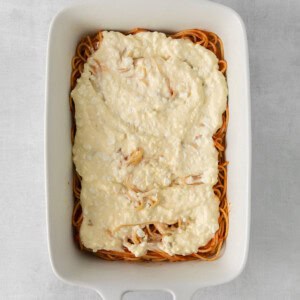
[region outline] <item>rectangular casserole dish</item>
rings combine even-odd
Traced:
[[[250,182],[251,150],[249,74],[247,41],[245,29],[241,18],[232,10],[222,5],[206,1],[194,1],[154,0],[145,2],[136,0],[123,1],[111,0],[100,0],[95,2],[73,5],[61,11],[52,22],[49,35],[47,59],[45,145],[47,213],[49,250],[52,266],[56,275],[66,282],[95,289],[106,299],[119,299],[126,291],[139,290],[163,290],[171,292],[176,299],[189,299],[199,288],[228,282],[240,274],[246,262],[249,240],[250,214]],[[71,117],[68,103],[70,87],[71,62],[77,43],[82,36],[102,29],[124,31],[138,27],[165,32],[169,32],[192,28],[205,29],[217,33],[223,41],[226,59],[228,63],[227,77],[229,92],[229,108],[230,116],[227,134],[228,186],[228,197],[230,205],[230,220],[229,233],[222,255],[218,260],[211,262],[194,261],[179,263],[132,263],[103,261],[79,251],[74,243],[71,222],[73,204],[72,187],[72,148],[70,139]]]

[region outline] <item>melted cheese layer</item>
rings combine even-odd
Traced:
[[[71,94],[75,102],[76,112],[75,116],[77,129],[73,151],[73,158],[77,171],[82,178],[81,203],[84,217],[80,230],[80,237],[84,246],[95,251],[100,249],[122,251],[126,248],[137,256],[145,254],[147,250],[160,249],[171,255],[179,254],[186,255],[197,252],[198,248],[207,244],[218,229],[219,201],[212,191],[218,176],[218,153],[214,146],[212,136],[222,124],[222,114],[226,108],[227,90],[225,78],[218,70],[218,60],[212,52],[187,40],[167,38],[164,33],[146,32],[126,36],[117,32],[103,32],[103,40],[98,50],[88,59],[83,72]],[[181,226],[171,230],[161,229],[163,236],[160,241],[150,241],[143,229],[146,224],[175,224],[179,219]],[[138,243],[132,243],[132,235],[138,236]]]

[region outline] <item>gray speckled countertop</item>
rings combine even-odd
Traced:
[[[247,27],[250,56],[253,146],[252,187],[252,216],[250,248],[248,261],[244,272],[236,280],[224,285],[202,289],[195,294],[194,299],[300,299],[300,225],[299,221],[300,205],[300,13],[300,0],[284,0],[217,0],[219,2],[231,7],[241,15]],[[51,269],[48,254],[46,235],[43,153],[44,92],[46,48],[49,23],[54,14],[64,6],[71,3],[71,0],[36,1],[24,0],[0,0],[0,89],[1,93],[0,112],[0,174],[1,178],[0,241],[0,299],[100,299],[94,291],[67,285],[56,278]],[[152,299],[173,299],[170,295],[158,292],[141,292],[124,295],[125,300]]]

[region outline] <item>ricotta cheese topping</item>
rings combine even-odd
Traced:
[[[171,255],[186,255],[197,252],[198,248],[207,244],[218,229],[219,201],[213,191],[218,175],[218,153],[214,146],[212,136],[222,124],[222,113],[226,110],[227,88],[225,77],[218,70],[218,61],[215,55],[207,49],[188,40],[171,38],[162,33],[154,32],[144,32],[126,36],[118,32],[103,32],[103,39],[97,51],[93,53],[84,66],[84,70],[71,94],[74,100],[76,111],[75,115],[77,129],[73,151],[73,158],[77,171],[82,178],[81,203],[83,211],[83,220],[80,230],[80,239],[84,246],[96,252],[100,249],[122,251],[126,248],[137,256],[142,256],[149,250],[162,250]],[[156,223],[163,238],[155,240],[148,235],[145,228]]]

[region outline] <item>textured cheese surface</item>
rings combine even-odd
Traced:
[[[122,251],[126,248],[137,256],[141,256],[149,250],[157,249],[165,251],[171,255],[178,254],[186,255],[197,252],[198,248],[205,245],[214,235],[218,228],[219,202],[213,191],[218,175],[218,153],[214,146],[212,136],[222,124],[222,114],[226,108],[227,90],[225,78],[218,70],[218,60],[212,52],[187,40],[167,38],[163,33],[145,32],[127,36],[117,32],[103,32],[103,40],[99,48],[88,60],[72,94],[76,109],[76,123],[77,129],[73,151],[73,157],[76,169],[82,178],[81,200],[84,218],[80,230],[80,237],[84,246],[95,251],[100,249]],[[162,224],[163,237],[161,241],[152,242],[143,230],[145,224]],[[179,221],[180,226],[171,230],[165,228],[164,224],[173,224]],[[138,236],[139,244],[133,244],[131,240],[132,235]]]

